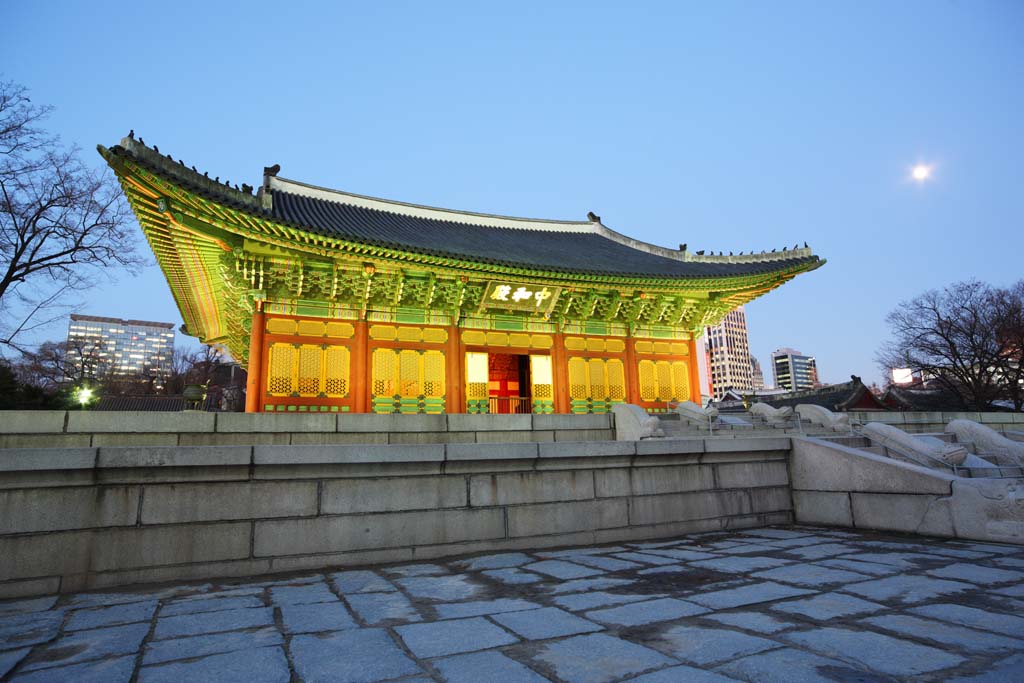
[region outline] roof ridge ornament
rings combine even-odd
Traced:
[[[694,252],[688,251],[686,244],[680,244],[680,251],[685,262],[724,263],[768,262],[803,258],[813,256],[813,252],[805,241],[802,249],[796,245],[791,249],[785,246],[782,250],[774,249],[767,251],[733,254],[724,255],[723,252],[706,254],[705,249]]]

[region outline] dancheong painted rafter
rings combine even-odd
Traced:
[[[129,137],[113,147],[98,150],[115,171],[170,286],[189,332],[204,342],[224,344],[249,370],[247,410],[298,412],[606,412],[615,402],[630,401],[656,412],[674,400],[699,399],[694,341],[706,325],[715,324],[729,311],[824,263],[806,247],[734,256],[668,249],[636,241],[607,228],[594,213],[585,221],[538,220],[439,209],[330,190],[278,177],[279,167],[266,168],[259,188],[227,186]]]

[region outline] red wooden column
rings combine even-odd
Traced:
[[[364,413],[368,411],[368,384],[370,380],[370,364],[368,354],[368,327],[366,321],[360,320],[353,323],[355,331],[351,349],[351,380],[352,406],[353,412]]]
[[[635,340],[632,336],[625,339],[626,347],[624,361],[625,366],[624,370],[626,385],[626,394],[628,403],[636,405],[640,405],[640,394],[638,370],[638,364],[634,348]]]
[[[252,318],[247,374],[245,412],[261,412],[261,400],[264,393],[264,379],[262,375],[263,361],[265,325],[265,315],[258,300]]]
[[[457,325],[452,325],[447,328],[448,334],[445,351],[446,384],[447,382],[445,413],[462,413],[466,411],[464,396],[464,369],[465,363],[464,350],[461,344],[460,329]]]
[[[554,342],[551,352],[553,383],[554,412],[560,414],[566,414],[570,412],[568,368],[564,337],[562,333],[553,334]]]
[[[690,400],[698,404],[702,403],[701,397],[702,391],[700,384],[699,364],[700,360],[697,349],[696,339],[691,332],[691,337],[688,343],[689,347],[689,373],[691,392]]]

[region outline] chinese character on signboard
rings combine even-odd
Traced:
[[[487,287],[481,308],[497,308],[511,310],[534,312],[546,315],[550,313],[561,291],[561,287],[552,287],[493,281]]]

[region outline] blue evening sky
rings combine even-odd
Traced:
[[[922,2],[493,3],[395,2],[6,2],[0,8],[0,66],[3,76],[30,87],[34,101],[57,106],[49,126],[97,161],[94,144],[114,145],[131,127],[151,145],[234,183],[259,184],[262,166],[280,162],[283,176],[353,192],[452,208],[535,217],[582,219],[592,209],[613,229],[659,245],[740,252],[809,243],[829,263],[747,306],[750,341],[767,372],[770,351],[788,345],[817,356],[823,381],[880,377],[872,356],[886,337],[884,315],[900,301],[959,279],[979,278],[1002,286],[1024,276],[1024,188],[1024,3],[1014,0]],[[158,268],[89,291],[83,313],[181,322]],[[912,164],[935,164],[934,181],[919,186],[908,179]],[[59,324],[46,336],[61,340],[67,328]]]

